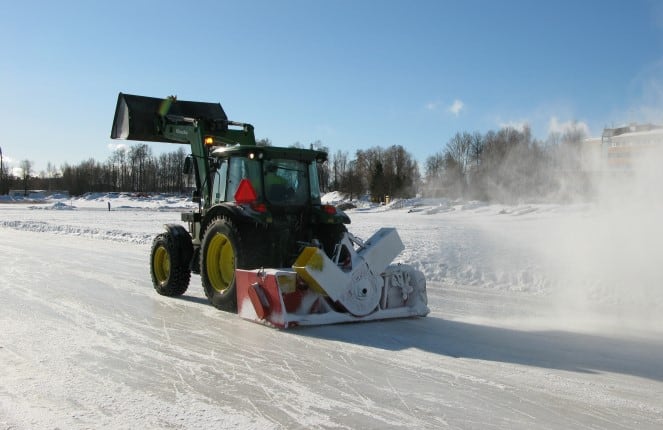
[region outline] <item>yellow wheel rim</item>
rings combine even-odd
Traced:
[[[210,241],[207,252],[206,258],[207,274],[212,287],[219,292],[223,292],[231,286],[234,280],[235,266],[235,259],[234,250],[231,242],[227,236],[217,232]]]
[[[155,250],[153,264],[155,277],[158,283],[161,285],[165,284],[168,280],[170,275],[171,264],[169,255],[167,251],[164,246],[160,246]]]

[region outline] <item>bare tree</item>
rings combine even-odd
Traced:
[[[137,144],[139,145],[132,146],[128,153],[129,162],[131,167],[132,187],[134,191],[145,191],[145,182],[147,178],[147,169],[150,159],[152,156],[150,147],[146,144]]]
[[[484,140],[482,134],[478,132],[474,132],[471,137],[470,150],[469,149],[470,155],[470,161],[476,166],[480,165],[484,146]]]
[[[441,186],[442,177],[444,170],[444,162],[445,156],[443,152],[438,152],[433,155],[428,157],[425,162],[424,185],[424,193],[429,196],[434,197],[439,197],[442,195]]]
[[[460,170],[461,174],[465,173],[470,160],[470,154],[472,142],[472,136],[466,132],[461,133],[459,132],[454,135],[447,145],[447,152],[453,159]]]
[[[348,153],[338,150],[332,158],[332,182],[331,187],[334,189],[338,189],[340,186],[341,179],[345,174],[348,168]]]
[[[348,195],[350,200],[358,196],[366,190],[362,183],[362,178],[360,172],[359,164],[357,160],[353,160],[348,163],[348,168],[347,170],[340,179],[340,191]]]
[[[458,186],[462,193],[465,189],[467,184],[467,170],[470,163],[470,159],[473,136],[466,132],[461,133],[457,132],[447,144],[445,154],[445,174],[447,181],[451,180],[449,175],[458,181]],[[450,168],[451,164],[454,168]]]
[[[22,171],[22,180],[24,188],[24,196],[28,196],[28,192],[30,177],[32,174],[32,169],[33,165],[32,161],[25,159],[20,162],[20,167]]]

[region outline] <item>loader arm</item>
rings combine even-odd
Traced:
[[[191,152],[196,164],[196,187],[206,199],[211,199],[211,187],[209,181],[211,174],[209,148],[214,147],[232,145],[255,145],[254,128],[249,124],[225,121],[226,130],[222,133],[216,132],[211,133],[202,126],[201,122],[193,118],[171,115],[160,116],[157,127],[161,134],[167,141],[175,143],[190,144]],[[228,125],[243,127],[240,129],[228,129]]]

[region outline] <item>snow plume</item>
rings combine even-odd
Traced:
[[[496,202],[508,203],[531,202],[562,202],[575,201],[584,196],[587,187],[580,165],[582,139],[584,135],[584,128],[577,126],[567,130],[562,134],[557,134],[556,140],[548,145],[534,139],[529,126],[524,125],[520,128],[506,127],[496,132],[490,132],[483,136],[483,144],[480,151],[470,150],[470,155],[480,152],[480,162],[468,169],[468,188],[473,197]]]
[[[663,253],[661,249],[663,242],[663,193],[660,188],[663,183],[663,174],[660,167],[663,163],[663,151],[658,150],[636,160],[632,171],[606,174],[597,191],[597,201],[589,210],[574,217],[566,218],[553,227],[539,244],[539,251],[546,256],[556,286],[553,290],[553,304],[558,316],[573,324],[586,324],[590,325],[608,323],[614,328],[646,328],[652,330],[661,330],[663,319]]]

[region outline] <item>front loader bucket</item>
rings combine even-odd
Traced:
[[[159,117],[170,115],[194,119],[200,121],[227,121],[227,116],[219,103],[214,103],[183,101],[170,98],[164,99],[119,93],[111,133],[111,139],[135,140],[142,141],[181,143],[163,137],[158,129]]]

